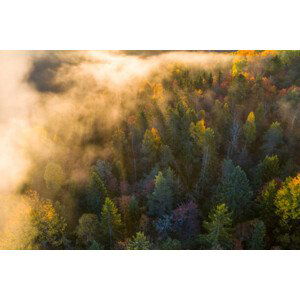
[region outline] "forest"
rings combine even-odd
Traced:
[[[6,165],[7,173],[21,166],[11,177],[12,183],[5,193],[0,191],[0,249],[63,250],[265,250],[300,249],[300,51],[250,50],[215,52],[207,51],[144,51],[103,52],[95,53],[54,51],[32,57],[26,67],[21,81],[26,87],[31,102],[22,111],[22,118],[26,115],[23,127],[8,135],[10,141],[18,140],[18,145],[12,148],[19,158]]]

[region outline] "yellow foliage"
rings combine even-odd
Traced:
[[[265,50],[261,52],[261,56],[269,56],[269,55],[273,56],[277,54],[279,52],[275,50]]]
[[[204,92],[200,89],[196,89],[195,92],[195,93],[197,96],[201,96],[203,93]]]
[[[253,112],[253,111],[249,113],[247,118],[247,122],[252,123],[256,122],[255,121],[255,116]]]
[[[236,53],[237,55],[242,56],[259,56],[261,51],[257,50],[238,50]]]
[[[151,128],[151,133],[154,141],[156,145],[162,144],[161,143],[161,138],[159,134],[157,129],[155,128]]]
[[[153,92],[152,99],[157,100],[162,100],[164,96],[164,91],[163,87],[161,83],[155,83],[152,90],[153,90]]]

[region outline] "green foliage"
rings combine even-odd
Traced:
[[[231,160],[225,160],[223,163],[223,172],[222,179],[220,183],[217,188],[215,198],[217,202],[225,203],[233,213],[234,218],[238,219],[246,216],[249,210],[253,193],[246,175],[244,171],[238,166],[235,167]]]
[[[244,125],[244,133],[247,146],[248,145],[250,145],[255,141],[256,137],[256,131],[255,116],[253,112],[250,112],[247,118],[247,120],[245,124]]]
[[[263,142],[262,149],[265,154],[266,155],[279,154],[280,147],[282,146],[283,142],[283,132],[280,123],[276,121],[277,122],[273,122],[268,130],[264,135],[263,138]]]
[[[254,226],[253,232],[251,237],[248,243],[249,243],[249,249],[254,250],[263,250],[265,246],[265,243],[266,229],[263,221],[259,220],[258,220]]]
[[[180,250],[181,248],[181,242],[179,240],[173,239],[169,237],[161,243],[159,247],[159,249],[164,250]]]
[[[131,198],[125,213],[124,219],[126,228],[126,232],[128,236],[131,236],[137,231],[141,215],[141,211],[140,210],[138,201],[136,197],[135,196],[131,197]]]
[[[279,176],[280,168],[279,163],[279,159],[277,155],[272,155],[274,156],[266,156],[262,163],[262,178],[263,182],[266,182],[270,180]]]
[[[150,215],[156,217],[160,217],[166,214],[170,213],[173,206],[174,198],[174,192],[172,187],[173,181],[173,175],[171,169],[164,175],[160,170],[155,178],[155,185],[153,193],[149,196],[148,201],[148,209]]]
[[[103,204],[106,197],[108,197],[108,192],[106,188],[105,184],[97,170],[96,167],[92,167],[90,173],[89,184],[88,182],[86,201],[87,210],[92,213],[99,214],[101,207]]]
[[[231,214],[224,203],[216,206],[210,213],[208,217],[208,221],[204,221],[203,224],[204,229],[207,231],[207,234],[201,234],[199,238],[200,244],[205,248],[217,250],[224,249],[229,249],[233,246],[232,239],[232,223]]]
[[[129,241],[127,248],[127,250],[149,250],[150,248],[150,243],[147,238],[144,234],[143,232],[137,232],[135,236]]]
[[[29,152],[32,164],[25,181],[21,182],[16,192],[21,196],[33,188],[43,197],[33,196],[24,209],[13,217],[0,222],[8,226],[0,226],[0,248],[11,247],[12,242],[2,242],[22,235],[16,248],[61,249],[125,249],[129,238],[131,248],[150,248],[167,249],[195,249],[199,240],[195,238],[202,229],[199,248],[209,249],[228,249],[232,248],[267,249],[277,248],[288,249],[300,248],[300,212],[299,195],[300,145],[300,51],[249,51],[233,52],[219,64],[214,60],[217,54],[211,56],[209,66],[179,59],[180,53],[173,57],[175,64],[161,60],[157,70],[137,81],[130,78],[124,88],[96,81],[77,84],[77,78],[70,75],[78,92],[71,94],[85,104],[78,111],[74,110],[70,119],[68,110],[63,110],[64,118],[47,119],[41,131],[44,143],[58,146],[42,153],[35,153],[35,148]],[[10,234],[10,228],[24,223],[24,227]],[[62,78],[61,68],[56,68],[55,78]],[[205,57],[205,53],[193,53],[192,57],[199,55]],[[1,205],[1,210],[6,214],[6,205]],[[232,226],[235,230],[233,239]],[[68,70],[74,67],[70,64]]]
[[[145,132],[142,144],[142,151],[145,156],[150,163],[152,162],[153,163],[157,162],[161,151],[162,143],[161,138],[156,128],[152,128],[151,130],[147,129]]]
[[[101,237],[104,244],[104,245],[110,249],[112,249],[116,241],[121,237],[122,231],[122,227],[121,216],[119,213],[117,208],[114,203],[111,199],[107,197],[101,211],[101,231],[102,237]]]
[[[84,214],[80,217],[79,222],[79,224],[76,231],[77,240],[77,244],[84,247],[88,248],[93,246],[94,247],[96,242],[99,245],[96,241],[99,241],[100,235],[100,223],[96,214]]]
[[[102,250],[102,249],[99,243],[94,240],[93,239],[91,246],[87,249],[90,250]]]
[[[261,194],[258,201],[259,201],[259,212],[260,216],[264,221],[267,226],[268,227],[272,228],[272,227],[275,223],[275,208],[276,210],[275,203],[275,199],[277,191],[279,187],[279,183],[274,180],[272,180],[266,184],[262,190]]]

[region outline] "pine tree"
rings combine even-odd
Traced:
[[[250,112],[248,116],[245,124],[244,125],[244,134],[246,142],[246,144],[250,146],[255,140],[256,138],[256,131],[255,116],[253,112]]]
[[[145,236],[143,232],[137,232],[137,233],[129,242],[127,248],[127,250],[149,250],[150,248],[150,243],[146,236]]]
[[[165,176],[160,170],[155,178],[155,185],[153,193],[148,197],[148,204],[149,214],[155,217],[160,217],[171,212],[173,206],[174,198],[174,192],[172,186],[172,180],[173,182],[172,174],[167,172]]]
[[[238,166],[234,166],[232,160],[225,160],[223,163],[223,171],[221,183],[218,185],[217,190],[215,197],[217,202],[225,203],[233,213],[234,218],[238,219],[246,216],[251,204],[251,200],[253,193],[250,186],[248,179],[244,171]]]
[[[281,126],[279,122],[273,122],[267,132],[264,134],[263,138],[263,142],[262,149],[266,156],[267,155],[279,154],[281,146],[283,145],[283,132]]]
[[[105,184],[100,175],[98,172],[96,167],[92,167],[90,172],[90,176],[87,189],[86,201],[87,209],[89,212],[94,213],[99,215],[100,210],[102,205],[103,205],[105,198],[108,197],[108,192],[106,188]]]
[[[262,163],[262,167],[261,165],[262,171],[262,180],[263,182],[267,182],[274,178],[278,177],[280,172],[279,159],[277,155],[272,155],[274,156],[266,156]]]
[[[266,227],[263,221],[260,220],[255,224],[252,235],[249,241],[249,249],[254,250],[263,250],[265,246]]]
[[[228,212],[227,206],[223,203],[216,206],[210,213],[208,217],[208,221],[203,221],[203,226],[207,232],[207,234],[201,234],[199,238],[200,244],[206,248],[211,249],[219,250],[220,249],[229,249],[233,246],[232,239],[232,224],[231,213]]]
[[[84,247],[86,248],[90,247],[93,243],[99,241],[100,235],[100,229],[101,227],[97,215],[93,214],[84,214],[80,217],[79,222],[79,224],[76,230],[77,241],[77,245],[80,247]]]
[[[273,228],[276,223],[276,217],[277,217],[275,213],[276,206],[275,205],[275,199],[277,192],[279,188],[279,182],[274,179],[270,181],[264,186],[258,199],[258,209],[260,217],[264,222],[267,228],[268,229],[269,229]]]
[[[139,222],[141,215],[141,214],[137,198],[134,196],[132,197],[131,197],[128,208],[128,212],[126,220],[127,228],[127,232],[129,236],[133,235],[136,231],[138,227]]]
[[[149,163],[154,165],[158,160],[159,156],[161,152],[162,143],[161,138],[156,128],[152,128],[151,130],[147,129],[145,132],[142,144],[142,152],[148,162]]]
[[[196,187],[195,192],[196,190],[197,197],[202,196],[203,192],[206,188],[213,177],[216,164],[216,153],[215,136],[214,131],[210,128],[205,127],[205,121],[202,119],[196,123],[196,124],[192,122],[190,126],[190,134],[196,145],[194,156],[197,157],[199,152],[201,153],[201,159],[199,162],[200,168],[199,177],[197,178]]]
[[[121,216],[119,213],[117,208],[114,203],[111,199],[107,197],[101,211],[101,223],[102,239],[104,243],[107,248],[112,249],[116,240],[121,237],[122,229]]]

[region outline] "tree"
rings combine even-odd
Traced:
[[[108,197],[108,192],[106,188],[105,184],[97,170],[95,166],[91,168],[87,190],[86,201],[86,207],[89,212],[94,213],[99,215],[99,213],[106,197]]]
[[[100,235],[100,230],[101,226],[99,221],[97,215],[93,214],[84,214],[80,217],[79,222],[79,224],[76,230],[77,242],[78,245],[87,248],[91,247],[92,245],[96,243],[99,245],[97,241],[99,241]]]
[[[111,199],[107,197],[101,211],[101,222],[102,239],[106,247],[110,248],[111,250],[114,245],[115,241],[121,236],[122,230],[121,216],[119,213],[117,208],[114,203]]]
[[[258,199],[258,210],[260,218],[263,220],[268,230],[270,230],[275,227],[277,219],[276,213],[275,212],[276,208],[275,203],[275,198],[278,190],[280,186],[280,182],[273,179],[273,180],[270,181],[264,186]]]
[[[137,232],[135,236],[129,241],[127,248],[127,250],[149,250],[150,248],[150,243],[148,239],[146,237],[143,232]]]
[[[283,132],[281,126],[279,122],[273,122],[267,132],[264,134],[263,138],[263,142],[262,149],[266,156],[267,155],[279,154],[280,147],[283,145]]]
[[[91,245],[88,249],[91,250],[102,250],[102,249],[99,243],[94,240],[93,241]]]
[[[233,246],[232,239],[232,224],[231,213],[229,213],[227,206],[223,203],[216,206],[210,213],[208,217],[208,221],[204,221],[203,224],[204,229],[207,231],[207,234],[201,234],[199,238],[200,244],[206,248],[211,249],[219,250],[220,249],[229,249]]]
[[[137,198],[134,196],[122,196],[120,202],[121,200],[120,207],[120,211],[123,217],[125,227],[126,235],[130,237],[131,236],[136,233],[139,223],[141,215],[141,213],[138,202]]]
[[[275,200],[276,212],[281,219],[282,224],[287,225],[294,221],[300,221],[300,172],[297,176],[293,177],[288,177],[284,182],[281,188],[277,192]]]
[[[161,151],[162,143],[161,138],[156,128],[149,129],[148,128],[145,132],[142,144],[142,152],[145,156],[148,161],[153,164],[158,161],[159,156]]]
[[[253,184],[256,189],[260,189],[262,185],[272,180],[273,179],[278,178],[280,174],[280,170],[279,159],[277,155],[273,155],[271,156],[266,156],[263,161],[254,168],[252,176],[253,176]]]
[[[265,242],[266,228],[263,221],[259,220],[258,220],[254,226],[253,232],[251,237],[249,241],[249,249],[254,250],[263,250],[265,246]]]
[[[270,180],[275,178],[278,177],[280,172],[279,159],[277,155],[272,155],[274,156],[266,156],[262,163],[262,181],[265,182],[270,181]]]
[[[191,240],[198,234],[199,230],[199,219],[198,208],[196,204],[192,201],[189,201],[188,203],[182,204],[177,208],[173,211],[173,230],[176,237],[180,240]]]
[[[250,112],[247,118],[246,123],[245,123],[243,128],[244,130],[244,134],[247,146],[248,145],[250,145],[255,141],[256,137],[256,131],[255,116],[253,112]]]
[[[196,190],[197,196],[202,195],[205,188],[213,177],[214,173],[216,158],[216,154],[215,135],[214,131],[210,128],[206,128],[204,120],[201,120],[195,124],[192,122],[190,126],[190,132],[191,136],[196,144],[196,147],[194,156],[196,157],[199,152],[202,154],[200,166],[200,173],[196,185]]]
[[[64,249],[67,245],[67,231],[66,233],[67,225],[64,219],[61,215],[59,209],[59,203],[53,204],[51,200],[37,198],[34,204],[31,213],[31,221],[33,226],[36,230],[37,234],[35,235],[34,242],[39,249]]]
[[[155,178],[155,185],[153,193],[149,196],[148,201],[148,206],[149,214],[155,217],[160,217],[171,212],[173,204],[174,198],[174,194],[173,190],[172,185],[173,176],[171,172],[167,172],[165,176],[160,170]]]
[[[223,172],[221,182],[217,187],[217,191],[215,197],[216,201],[221,203],[225,203],[233,213],[234,219],[239,219],[245,217],[251,205],[251,200],[253,193],[250,186],[248,179],[244,171],[238,166],[234,166],[232,160],[225,160],[223,163]]]
[[[160,245],[160,250],[180,250],[181,248],[181,242],[179,240],[173,239],[169,237],[167,239],[163,241]]]

